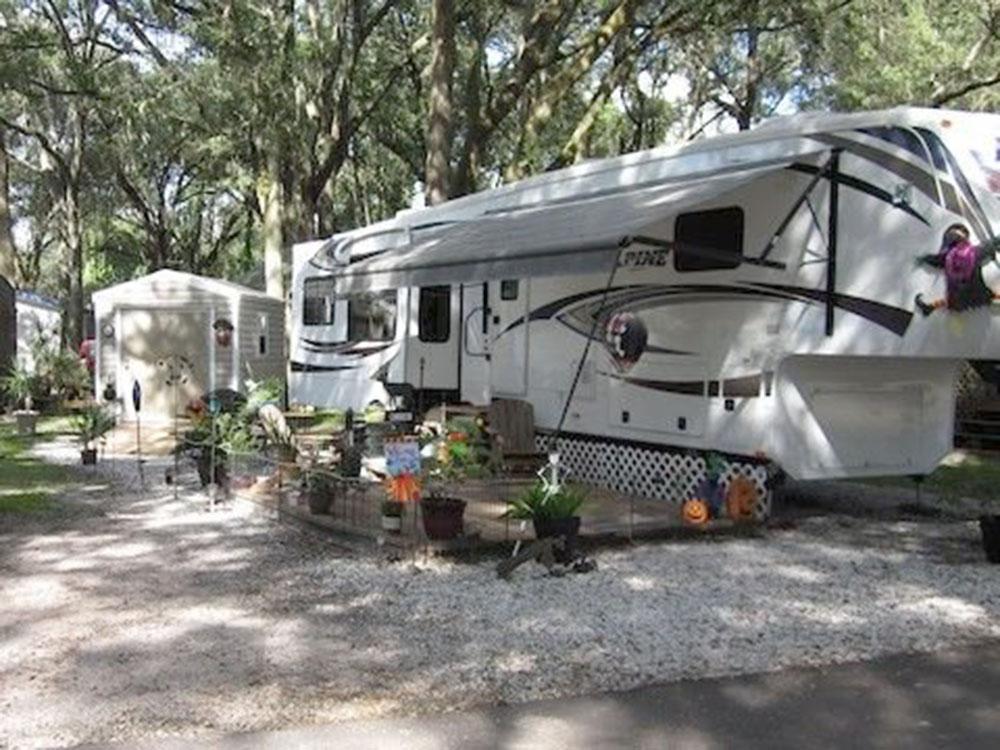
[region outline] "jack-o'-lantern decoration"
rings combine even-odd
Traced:
[[[745,476],[737,476],[730,482],[726,497],[726,506],[729,517],[736,521],[753,520],[757,501],[757,491],[753,482]]]
[[[704,526],[709,520],[710,515],[708,505],[704,500],[693,498],[683,502],[681,513],[683,522],[687,525],[697,527]]]
[[[221,348],[228,348],[232,343],[233,325],[227,318],[218,318],[213,324],[213,329],[215,333],[216,344]]]

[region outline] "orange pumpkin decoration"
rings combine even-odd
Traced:
[[[747,477],[741,475],[736,477],[730,482],[726,497],[726,506],[729,517],[736,521],[745,521],[754,518],[757,499],[757,491],[753,482]]]
[[[708,505],[704,500],[693,498],[683,502],[681,511],[682,519],[685,524],[698,527],[705,525],[708,521],[710,516]]]

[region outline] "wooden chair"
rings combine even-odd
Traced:
[[[493,401],[489,407],[487,418],[490,432],[493,437],[494,449],[503,468],[511,473],[520,474],[534,473],[544,465],[547,460],[546,454],[537,450],[535,439],[535,427],[533,407],[529,402],[510,399],[499,399]]]

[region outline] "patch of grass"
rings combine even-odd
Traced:
[[[978,454],[969,454],[962,457],[961,461],[953,465],[942,465],[924,479],[923,488],[946,499],[955,498],[971,498],[988,501],[1000,501],[1000,459]],[[914,489],[914,481],[906,476],[863,479],[864,484]]]
[[[0,494],[0,513],[39,513],[49,511],[53,506],[53,501],[49,492],[27,492],[6,495]]]
[[[64,467],[50,465],[26,455],[27,451],[36,439],[51,437],[66,428],[65,418],[58,417],[41,421],[39,434],[33,437],[24,437],[17,435],[14,426],[8,423],[0,423],[0,513],[33,513],[51,509],[55,502],[54,495],[76,483],[72,473]]]

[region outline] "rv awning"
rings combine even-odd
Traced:
[[[676,183],[600,197],[546,203],[538,207],[518,208],[428,230],[412,230],[410,242],[333,271],[336,292],[342,294],[370,290],[472,282],[495,279],[610,271],[620,249],[638,241],[648,242],[663,235],[663,221],[765,175],[780,171],[788,165],[784,162],[692,182]]]

